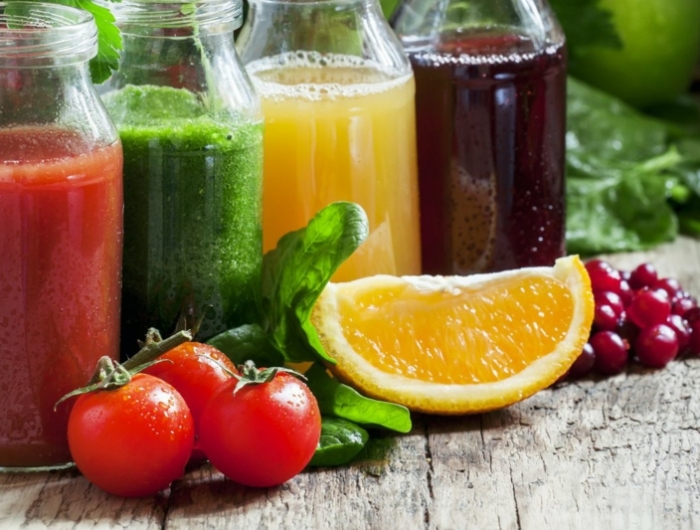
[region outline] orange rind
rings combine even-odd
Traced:
[[[370,396],[404,405],[415,411],[437,414],[479,413],[511,405],[549,386],[564,374],[579,355],[589,335],[593,318],[594,302],[588,274],[577,255],[559,259],[553,267],[538,267],[469,276],[426,276],[400,277],[380,275],[343,283],[329,283],[312,312],[312,321],[328,354],[337,361],[328,367],[336,377]]]

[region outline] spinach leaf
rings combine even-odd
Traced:
[[[650,248],[663,242],[674,240],[678,232],[677,219],[666,199],[668,182],[658,175],[633,169],[601,179],[591,179],[571,177],[567,178],[567,227],[566,232],[567,250],[572,253],[588,254]]]
[[[567,133],[566,138],[567,160],[580,154],[594,155],[604,160],[639,162],[665,153],[668,149],[668,128],[664,122],[645,116],[620,100],[570,77],[567,84]]]
[[[403,433],[409,432],[412,427],[410,412],[403,406],[364,397],[352,388],[341,383],[330,376],[322,365],[316,363],[304,374],[307,378],[307,383],[317,399],[322,415],[339,417],[365,425],[381,427]]]
[[[282,354],[272,345],[262,328],[257,324],[247,324],[236,328],[232,329],[215,336],[208,340],[207,343],[222,351],[236,366],[244,364],[246,360],[252,360],[257,366],[280,366],[284,362]]]
[[[293,362],[315,361],[319,357],[333,363],[321,344],[316,331],[309,319],[313,306],[335,271],[360,245],[368,236],[368,223],[366,215],[359,205],[347,202],[335,202],[320,211],[305,228],[287,234],[280,239],[276,248],[265,255],[263,260],[262,311],[264,318],[263,327],[275,348],[283,354],[286,361]]]
[[[353,460],[366,444],[369,438],[367,431],[356,424],[339,418],[333,418],[323,417],[322,422],[322,430],[318,446],[309,465],[314,466],[338,466],[346,464]]]
[[[572,253],[588,254],[646,249],[675,238],[678,232],[678,219],[668,199],[679,200],[700,187],[700,174],[692,173],[692,167],[686,167],[692,155],[700,153],[700,146],[689,142],[679,149],[671,146],[670,126],[660,120],[646,116],[611,96],[570,78],[568,85],[567,136],[566,169],[567,173],[567,250]]]

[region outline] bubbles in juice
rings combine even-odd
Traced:
[[[531,41],[517,35],[477,35],[447,37],[434,52],[409,52],[417,83],[416,107],[417,111],[423,273],[432,274],[463,274],[510,269],[524,266],[549,265],[564,253],[564,203],[565,53],[563,46],[538,47]]]
[[[414,83],[411,73],[388,71],[360,58],[341,55],[322,55],[315,52],[294,52],[252,62],[247,67],[261,100],[265,119],[263,236],[265,251],[272,249],[285,233],[303,227],[322,208],[335,201],[350,201],[360,204],[367,213],[370,226],[370,237],[334,276],[334,281],[343,281],[374,274],[418,274],[420,270],[414,94]]]

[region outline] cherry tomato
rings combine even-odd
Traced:
[[[137,497],[151,495],[169,486],[172,481],[181,477],[192,450],[194,439],[194,426],[191,414],[184,400],[172,386],[157,378],[144,374],[136,374],[126,385],[114,390],[99,390],[79,396],[71,411],[68,424],[68,441],[71,454],[79,470],[93,483],[109,493],[127,497]]]
[[[195,445],[192,457],[193,462],[205,459],[204,453],[199,450],[198,433],[198,427],[202,411],[206,403],[220,386],[231,378],[231,373],[237,373],[235,366],[221,351],[209,345],[196,342],[186,342],[167,352],[158,358],[164,362],[159,362],[151,366],[142,372],[159,378],[170,384],[181,394],[188,406],[192,415],[195,427]]]
[[[231,480],[248,486],[267,487],[281,484],[298,474],[311,460],[319,441],[321,429],[321,417],[316,399],[304,383],[291,374],[278,372],[270,382],[249,384],[234,392],[238,380],[233,379],[223,385],[206,405],[201,417],[200,438],[202,448],[213,465]]]

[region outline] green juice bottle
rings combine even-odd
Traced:
[[[124,251],[121,327],[123,356],[134,354],[149,327],[157,327],[164,336],[172,332],[180,315],[196,318],[205,315],[197,339],[202,341],[222,331],[256,319],[255,297],[261,269],[262,122],[258,100],[234,50],[233,31],[240,23],[241,0],[208,0],[154,4],[141,0],[126,0],[109,5],[123,34],[124,46],[118,71],[101,87],[103,101],[117,126],[124,149],[124,192],[125,196]]]

